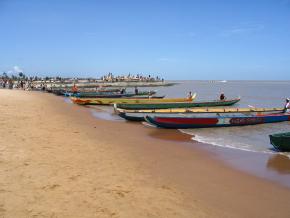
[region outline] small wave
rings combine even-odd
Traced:
[[[265,150],[259,150],[253,145],[243,143],[239,142],[227,141],[226,139],[219,137],[221,138],[215,138],[203,136],[196,134],[191,133],[180,129],[181,132],[192,136],[192,140],[207,144],[224,148],[235,149],[250,152],[262,153],[271,154],[281,154],[286,156],[290,158],[290,153],[288,152],[280,152],[273,150],[266,150],[266,147]]]
[[[157,127],[155,126],[154,125],[144,121],[145,122],[142,122],[143,125],[148,127],[155,128]]]

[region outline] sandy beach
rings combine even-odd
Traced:
[[[67,103],[63,98],[44,93],[13,90],[0,90],[0,122],[1,126],[0,159],[0,217],[6,218],[47,217],[80,217],[84,218],[99,217],[151,217],[189,217],[289,217],[290,211],[290,189],[232,168],[205,151],[188,146],[190,136],[181,134],[174,130],[160,130],[133,123],[108,121],[94,118],[91,113],[89,108]]]

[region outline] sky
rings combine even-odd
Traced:
[[[160,76],[166,79],[243,80],[290,80],[290,0],[130,0],[48,0],[44,1],[34,0],[0,0],[0,72],[16,73],[22,71],[28,75],[47,76],[69,76],[98,77],[110,72],[114,74],[138,74]]]

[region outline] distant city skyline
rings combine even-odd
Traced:
[[[116,75],[135,74],[158,76],[171,80],[184,79],[214,80],[290,80],[290,0],[237,0],[233,1],[225,0],[217,1],[211,0],[160,0],[134,1],[125,0],[121,1],[113,0],[106,1],[90,0],[85,1],[77,0],[48,1],[26,0],[0,0],[0,24],[1,28],[0,53],[0,73],[14,73],[23,72],[30,76],[99,77],[110,72]]]

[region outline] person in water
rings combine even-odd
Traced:
[[[290,111],[290,99],[288,98],[286,98],[286,101],[283,112],[285,113],[289,113]]]
[[[221,93],[220,98],[221,101],[225,100],[226,98],[224,94],[225,93]]]
[[[135,95],[138,95],[138,89],[136,85],[135,90]]]

